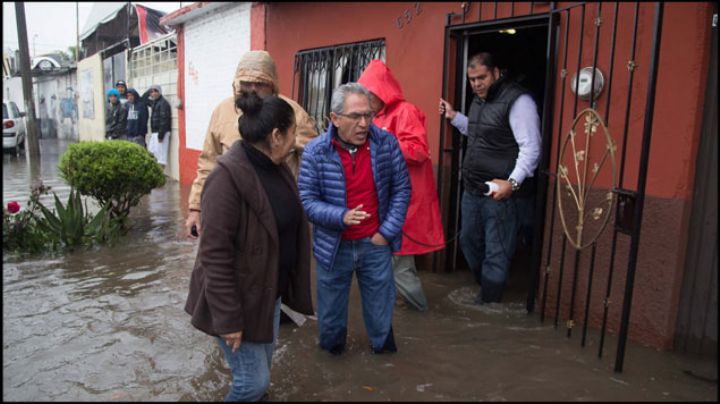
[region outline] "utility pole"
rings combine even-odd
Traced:
[[[76,65],[76,67],[79,61],[80,46],[79,35],[79,2],[76,2],[76,50],[75,55],[76,55],[75,59]]]
[[[32,87],[33,89],[27,35],[24,2],[15,2],[15,6],[20,54],[20,65],[22,77],[22,83],[24,98],[26,115],[27,145],[30,159],[39,158],[40,154],[37,123],[36,119],[34,101]]]

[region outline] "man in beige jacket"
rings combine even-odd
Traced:
[[[296,179],[304,146],[311,140],[318,135],[314,121],[301,106],[291,99],[279,94],[279,82],[274,62],[268,52],[259,50],[246,52],[239,62],[232,85],[233,89],[233,96],[226,98],[215,107],[208,126],[202,151],[198,159],[197,175],[193,183],[189,198],[189,213],[185,224],[187,235],[192,238],[191,229],[195,225],[199,236],[201,231],[200,214],[200,203],[202,188],[207,177],[216,164],[217,157],[229,150],[234,143],[241,138],[238,128],[238,119],[241,113],[235,106],[235,98],[240,96],[244,92],[254,91],[262,98],[272,94],[277,95],[291,105],[295,112],[296,124],[296,139],[295,150],[286,161]]]

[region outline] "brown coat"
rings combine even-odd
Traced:
[[[240,143],[236,143],[229,151],[218,159],[218,164],[207,178],[202,195],[202,214],[203,231],[199,241],[199,249],[190,282],[190,289],[185,309],[192,317],[191,324],[211,336],[243,331],[242,341],[269,343],[273,340],[273,311],[277,296],[279,241],[276,222],[271,205],[256,173]],[[309,315],[313,314],[310,280],[310,243],[309,224],[303,210],[301,221],[302,230],[297,237],[298,262],[289,275],[288,300],[283,302],[296,311]],[[284,178],[297,195],[297,187],[287,164],[283,163],[282,170]]]

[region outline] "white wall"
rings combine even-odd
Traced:
[[[56,136],[61,139],[78,140],[78,133],[77,129],[76,116],[72,118],[63,118],[61,104],[65,98],[70,98],[77,109],[77,90],[76,75],[75,70],[62,75],[42,76],[35,78],[34,89],[34,98],[36,105],[36,110],[37,117],[41,119],[41,131],[43,137],[48,136]],[[50,130],[51,126],[54,130]]]
[[[242,55],[250,49],[250,18],[251,2],[242,2],[213,10],[210,14],[201,16],[186,23],[184,36],[185,62],[185,100],[186,126],[186,145],[188,149],[202,150],[205,135],[210,117],[215,106],[223,99],[232,95],[232,83],[237,65]]]
[[[2,81],[3,81],[3,100],[7,100],[15,102],[18,108],[22,112],[27,112],[26,107],[24,102],[24,98],[22,86],[22,77],[4,77]]]
[[[103,84],[103,75],[101,53],[99,52],[94,55],[79,61],[77,71],[77,87],[80,96],[78,100],[79,122],[79,141],[103,141],[105,138],[105,106]],[[92,118],[87,118],[85,109],[88,105],[92,105],[93,109],[93,114]]]
[[[141,95],[153,84],[161,85],[163,97],[167,100],[171,107],[171,131],[169,149],[169,156],[168,163],[165,168],[165,174],[169,177],[175,180],[179,180],[179,134],[177,104],[177,86],[178,70],[174,69],[152,75],[144,76],[132,76],[129,86],[133,88]],[[146,137],[146,144],[149,144],[150,137],[151,111],[149,107],[148,128],[148,133]]]

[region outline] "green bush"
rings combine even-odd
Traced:
[[[131,142],[119,140],[100,142],[82,142],[70,145],[66,151],[61,157],[59,166],[60,174],[67,183],[82,194],[93,197],[103,206],[107,206],[113,218],[123,221],[129,213],[131,208],[137,205],[143,196],[150,193],[152,189],[165,185],[165,177],[162,168],[148,151],[140,145]]]

